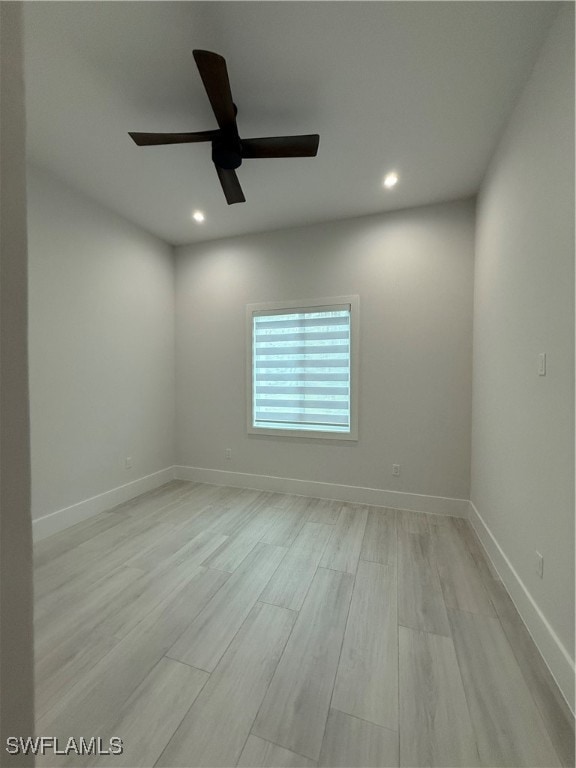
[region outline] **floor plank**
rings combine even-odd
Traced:
[[[322,742],[354,580],[352,575],[319,568],[305,600],[284,653],[268,690],[252,731],[255,735],[291,750],[313,760],[318,759]]]
[[[337,523],[340,513],[342,507],[344,502],[340,501],[323,499],[311,499],[308,508],[308,521],[316,523],[328,524],[332,525]]]
[[[254,548],[258,542],[258,536],[245,536],[239,534],[234,537],[226,537],[226,539],[204,563],[208,567],[232,573],[237,569]]]
[[[300,503],[306,498],[299,495],[276,492],[270,492],[267,503],[271,506],[278,508],[288,508]]]
[[[161,566],[152,572],[145,572],[140,580],[130,585],[100,616],[99,630],[119,638],[124,637],[132,631],[155,615],[161,613],[167,601],[172,599],[196,577],[201,556],[183,561],[173,567],[166,569]]]
[[[229,516],[230,512],[227,508],[208,503],[204,500],[201,501],[188,501],[167,507],[156,514],[156,519],[177,528],[185,525],[190,539],[199,533],[211,531],[215,533],[224,533],[216,527],[220,521]]]
[[[186,537],[188,541],[183,541],[183,545],[177,550],[163,559],[159,559],[153,570],[157,573],[163,573],[184,563],[194,567],[197,565],[204,565],[208,557],[222,544],[227,540],[227,537],[213,532],[210,527],[207,530],[195,533],[192,538]],[[151,566],[154,561],[150,561]]]
[[[297,505],[284,509],[280,508],[277,515],[275,515],[273,523],[263,535],[260,541],[278,546],[290,547],[296,538],[301,529],[307,520],[308,515],[304,512]]]
[[[244,621],[285,554],[286,549],[259,543],[247,557],[210,602],[170,650],[168,655],[172,658],[210,672],[215,668],[236,633]]]
[[[308,759],[277,745],[273,744],[253,735],[250,735],[239,760],[237,764],[238,768],[313,768],[318,764]]]
[[[385,727],[392,730],[398,730],[398,640],[396,586],[396,576],[393,567],[361,561],[358,568],[332,700],[332,708]]]
[[[205,564],[211,568],[233,573],[260,540],[272,545],[276,542],[265,537],[268,531],[274,527],[277,517],[281,512],[274,507],[270,507],[260,501],[258,502],[247,505],[239,517],[235,510],[231,516],[216,524],[216,529],[232,531],[232,535],[228,536],[227,542],[223,544]]]
[[[234,537],[240,535],[255,536],[259,541],[275,518],[276,510],[269,502],[269,494],[262,494],[250,503],[230,508],[230,514],[217,525],[216,530],[229,536]]]
[[[319,764],[327,768],[382,768],[398,766],[398,733],[345,714],[336,710],[331,710],[329,716]]]
[[[479,757],[453,643],[450,638],[401,627],[399,631],[400,702],[400,766],[475,766],[479,765]]]
[[[484,550],[473,527],[469,521],[462,518],[453,518],[452,521],[454,526],[458,531],[463,542],[472,556],[483,580],[490,579],[500,581],[500,577]]]
[[[397,557],[396,516],[395,510],[387,509],[370,509],[359,559],[378,563],[389,566],[395,566]]]
[[[426,534],[430,532],[429,519],[434,516],[425,513],[406,510],[397,510],[397,524],[399,529],[409,533],[415,533]]]
[[[122,517],[107,511],[79,523],[55,535],[53,535],[34,543],[34,565],[37,569],[53,561],[59,556],[102,532],[122,523]]]
[[[144,554],[154,547],[163,536],[172,532],[172,526],[165,523],[156,523],[152,517],[146,521],[142,521],[141,526],[135,526],[117,543],[103,538],[120,528],[120,525],[80,545],[76,550],[83,556],[88,553],[92,556],[96,553],[98,569],[110,571],[115,568],[123,565],[134,556]],[[129,518],[129,522],[134,522],[138,518]],[[127,530],[120,524],[123,528],[125,534]]]
[[[124,766],[128,768],[146,768],[154,765],[209,678],[207,673],[163,657],[129,698],[121,709],[117,720],[106,735],[107,739],[117,734],[123,741],[123,754],[112,757],[98,757],[88,761],[90,765],[111,766]]]
[[[556,766],[560,763],[551,743],[548,734],[498,619],[479,615],[450,610],[449,615],[454,642],[482,764],[488,766]]]
[[[498,581],[498,597],[495,603],[501,625],[512,648],[527,685],[537,706],[563,766],[571,768],[575,765],[575,745],[574,720],[567,705],[562,699],[550,672],[508,594]]]
[[[574,718],[517,610],[502,583],[497,572],[487,556],[473,527],[468,521],[456,517],[454,523],[473,558],[498,617],[535,702],[539,710],[560,761],[565,768],[572,768],[576,764]]]
[[[435,562],[437,567],[445,603],[447,607],[495,617],[496,613],[471,554],[468,550],[455,526],[448,519],[448,524],[443,526],[431,526],[431,533]]]
[[[34,575],[34,598],[37,603],[56,590],[89,575],[90,580],[94,582],[104,575],[111,573],[108,565],[101,566],[99,552],[82,552],[78,546],[64,552],[54,559],[49,561],[44,565],[36,569]]]
[[[35,657],[35,718],[40,719],[86,674],[119,642],[118,638],[100,634],[89,627],[76,626],[64,639],[53,645],[47,646],[42,654],[36,644]]]
[[[222,537],[206,537],[202,535],[188,547],[188,557],[175,563],[176,557],[170,557],[156,569],[150,572],[132,568],[120,568],[95,583],[91,588],[86,583],[78,593],[73,590],[73,584],[69,587],[70,595],[63,594],[63,588],[56,591],[55,596],[58,600],[46,620],[40,621],[40,612],[36,617],[36,651],[41,656],[46,648],[64,641],[77,625],[87,629],[91,628],[101,633],[122,637],[147,617],[149,613],[182,588],[196,574],[196,568],[217,545]]]
[[[160,522],[153,516],[142,517],[135,516],[123,518],[119,524],[91,538],[78,546],[77,550],[86,554],[96,552],[101,559],[114,558],[121,551],[124,561],[136,554],[140,554],[152,547],[163,534],[171,531],[171,526],[164,522]]]
[[[331,526],[315,523],[305,523],[276,572],[261,595],[259,600],[297,611],[300,610],[325,548],[331,534]]]
[[[116,604],[121,604],[127,595],[131,593],[144,575],[141,570],[130,568],[119,568],[112,571],[108,577],[99,580],[92,588],[80,593],[71,585],[68,590],[58,589],[59,601],[50,612],[43,615],[36,613],[34,627],[36,652],[40,657],[48,650],[53,648],[66,640],[75,627],[81,626],[87,630],[99,628],[103,618],[113,611]]]
[[[321,567],[355,574],[361,550],[368,513],[367,508],[344,505],[326,548],[320,564]]]
[[[398,620],[400,625],[448,636],[450,632],[440,581],[432,558],[430,533],[412,533],[399,526],[398,531],[398,574],[397,578],[398,592]]]
[[[199,567],[196,577],[167,604],[159,615],[149,618],[117,644],[93,667],[70,687],[38,722],[38,731],[66,739],[72,734],[98,734],[105,731],[112,725],[125,702],[163,656],[177,638],[228,578],[228,574]],[[58,756],[48,755],[41,764],[58,764]]]
[[[261,502],[267,498],[269,492],[252,489],[248,489],[234,488],[234,493],[226,499],[220,499],[218,503],[221,505],[233,510],[237,510],[248,507],[256,503]]]
[[[252,610],[195,703],[186,715],[157,763],[158,766],[182,766],[186,768],[217,766],[234,766],[241,754],[252,725],[293,625],[296,613],[274,606],[258,603]]]
[[[147,571],[157,570],[160,566],[170,567],[178,561],[178,554],[184,550],[186,561],[200,564],[218,548],[228,541],[227,537],[213,533],[209,529],[198,532],[197,525],[191,522],[171,529],[162,536],[159,536],[155,544],[143,553],[138,553],[126,561],[125,565]]]

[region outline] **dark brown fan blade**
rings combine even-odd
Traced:
[[[210,141],[221,135],[219,130],[208,131],[188,133],[151,133],[129,132],[129,135],[138,146],[160,145],[173,144],[203,142]]]
[[[237,176],[235,171],[223,169],[215,165],[228,205],[236,203],[245,202],[245,198]]]
[[[285,157],[309,157],[316,156],[318,150],[319,140],[319,134],[314,134],[310,135],[303,135],[279,137],[256,138],[241,140],[242,158],[262,158]]]
[[[212,52],[201,50],[193,50],[193,55],[197,65],[207,94],[218,124],[222,128],[229,128],[236,125],[235,117],[236,111],[233,103],[225,59],[221,56]]]

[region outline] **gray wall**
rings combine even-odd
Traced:
[[[23,78],[21,5],[17,3],[0,3],[0,291],[0,546],[0,745],[2,765],[33,765],[32,757],[12,757],[4,751],[6,737],[10,735],[34,735],[33,692],[32,601],[32,544],[31,540],[27,344],[27,281],[24,84]]]
[[[32,506],[34,518],[46,515],[174,464],[174,273],[171,247],[80,195],[36,168],[28,173],[28,199],[30,322],[29,335],[32,456]],[[124,468],[127,455],[133,458],[132,469]]]
[[[492,161],[480,193],[478,206],[475,284],[472,473],[471,499],[554,633],[572,656],[574,647],[574,83],[573,6],[564,8],[553,26],[539,60]],[[535,573],[535,550],[545,555],[543,580]],[[538,377],[537,354],[547,353],[547,376]],[[515,598],[517,585],[508,583]]]
[[[181,465],[465,499],[469,497],[474,206],[468,201],[212,242],[176,249],[177,321],[177,463]],[[245,304],[253,302],[329,297],[349,294],[360,295],[360,394],[359,441],[355,443],[248,435],[246,431],[245,384]],[[401,477],[392,477],[392,463],[401,464]],[[232,461],[225,461],[225,448],[232,448]]]

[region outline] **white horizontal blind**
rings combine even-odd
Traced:
[[[350,337],[351,307],[346,305],[327,308],[292,311],[283,310],[257,312],[253,316],[252,386],[253,390],[253,427],[276,429],[293,429],[350,433]]]

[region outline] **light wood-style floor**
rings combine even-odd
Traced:
[[[574,728],[545,667],[505,590],[492,572],[468,523],[460,519],[278,494],[176,481],[38,543],[36,551],[37,734],[60,737],[120,736],[126,749],[122,757],[47,757],[38,760],[40,765],[161,766],[472,766],[574,766]]]

